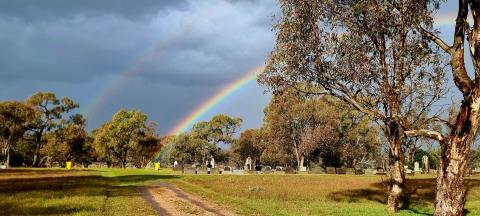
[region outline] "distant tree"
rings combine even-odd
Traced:
[[[368,116],[351,109],[351,107],[340,101],[334,101],[333,107],[337,107],[339,114],[339,125],[337,130],[340,144],[340,150],[345,167],[362,167],[371,166],[379,155],[380,145],[378,141],[378,128],[374,126]]]
[[[45,137],[47,142],[42,149],[42,153],[47,156],[50,162],[56,162],[63,167],[67,161],[71,161],[88,166],[90,154],[92,153],[87,131],[85,129],[86,120],[80,115],[78,114],[73,116],[67,121],[60,124],[57,130],[47,133]]]
[[[197,151],[196,156],[201,155],[200,161],[204,162],[208,156],[220,156],[224,157],[224,154],[218,145],[222,143],[229,145],[235,142],[234,136],[238,131],[242,123],[242,119],[228,116],[226,115],[220,114],[215,116],[209,121],[202,121],[194,124],[191,131],[188,135],[189,145],[193,145],[192,149],[193,148],[198,148],[198,153]]]
[[[240,118],[236,118],[221,114],[215,116],[209,121],[205,121],[196,123],[192,128],[191,134],[196,137],[207,141],[211,143],[217,144],[221,142],[225,144],[232,144],[235,140],[233,136],[236,132],[237,133],[242,121]]]
[[[130,154],[130,159],[133,165],[138,168],[142,168],[146,167],[148,163],[152,161],[162,148],[162,138],[158,138],[154,130],[155,126],[153,123],[146,128],[144,136],[139,139],[133,149]]]
[[[260,129],[248,129],[241,133],[239,138],[233,145],[232,143],[231,149],[233,154],[238,156],[236,160],[237,165],[241,165],[245,162],[246,158],[251,157],[255,161],[259,161],[263,151],[262,137]]]
[[[338,113],[335,108],[326,104],[321,98],[308,99],[294,91],[289,90],[276,93],[265,110],[265,117],[266,139],[266,143],[275,149],[283,149],[282,152],[293,154],[296,162],[296,166],[300,167],[305,165],[305,159],[309,157],[316,149],[322,148],[327,149],[326,147],[334,150],[339,153],[340,152],[338,138],[336,131],[338,124]]]
[[[56,97],[54,93],[46,92],[38,92],[28,98],[26,102],[28,105],[33,107],[39,114],[36,120],[29,129],[28,135],[28,139],[32,140],[34,144],[33,166],[40,166],[44,162],[44,158],[41,157],[41,150],[46,141],[44,138],[44,135],[52,130],[57,128],[60,123],[63,119],[63,114],[70,112],[71,110],[79,107],[80,106],[70,99],[65,97],[60,100]]]
[[[100,128],[95,131],[95,146],[99,154],[108,159],[107,164],[110,163],[112,158],[118,161],[122,168],[125,168],[128,162],[128,158],[130,151],[133,151],[138,142],[145,137],[145,134],[148,129],[147,124],[147,116],[143,113],[137,110],[126,111],[122,109],[115,114],[110,122],[106,123]]]
[[[35,118],[37,114],[33,108],[21,102],[0,102],[0,137],[2,150],[1,152],[5,157],[4,161],[7,167],[10,166],[11,154],[15,148],[18,142],[20,142],[28,128],[29,128]]]
[[[189,163],[200,162],[200,161],[204,162],[207,155],[212,155],[216,150],[216,145],[207,141],[207,140],[199,138],[189,133],[184,133],[177,136],[173,142],[173,148],[170,154],[171,161],[177,161],[183,163]]]

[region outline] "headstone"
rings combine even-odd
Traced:
[[[245,170],[252,170],[253,168],[252,159],[251,157],[247,157],[246,159],[245,166]]]
[[[336,174],[346,174],[347,173],[346,168],[336,168]]]
[[[178,162],[176,161],[174,161],[173,165],[175,168],[178,164]]]
[[[303,166],[300,166],[299,169],[300,172],[306,172],[307,171],[307,167]]]
[[[272,168],[269,166],[265,166],[262,168],[262,171],[264,174],[268,174],[272,173]]]
[[[310,174],[324,174],[325,172],[325,170],[323,168],[319,167],[314,167],[316,168],[311,168],[309,171]]]
[[[346,174],[349,175],[355,175],[355,169],[353,168],[347,168],[346,170]]]
[[[336,172],[335,167],[326,167],[326,173],[329,174],[336,174]]]
[[[419,167],[419,163],[417,162],[415,162],[414,165],[414,172],[420,172],[421,171]]]
[[[212,167],[212,168],[216,168],[215,165],[215,161],[213,157],[211,157],[210,163]]]
[[[230,172],[232,170],[231,167],[227,166],[225,166],[223,170],[225,172]]]
[[[2,164],[0,165],[0,169],[6,169],[7,168],[6,165]]]
[[[424,155],[422,158],[423,167],[423,171],[424,173],[428,173],[430,172],[429,159],[427,155]]]
[[[285,170],[285,174],[295,174],[295,170],[291,167],[287,167]]]
[[[365,173],[366,172],[362,169],[355,169],[355,175],[364,175]]]

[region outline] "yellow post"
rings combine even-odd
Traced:
[[[154,170],[157,171],[158,171],[160,167],[160,163],[159,162],[155,162],[154,166]]]
[[[66,169],[69,170],[71,169],[72,162],[71,161],[67,161],[69,162],[66,162]]]

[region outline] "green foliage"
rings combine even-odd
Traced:
[[[42,153],[47,156],[50,163],[55,162],[63,167],[67,161],[71,161],[88,166],[92,162],[94,153],[91,145],[92,143],[88,136],[88,134],[85,129],[85,119],[80,115],[75,115],[70,118],[70,120],[59,126],[57,130],[47,133],[46,137],[47,143],[42,149]]]
[[[371,164],[374,157],[378,154],[379,146],[377,139],[377,128],[373,127],[369,118],[354,110],[346,104],[329,96],[311,97],[306,97],[290,89],[286,89],[275,94],[270,103],[265,109],[265,118],[261,137],[257,143],[263,143],[261,162],[273,165],[280,164],[292,164],[296,162],[298,166],[305,165],[302,161],[306,160],[326,166],[332,166],[339,167],[343,165],[348,167],[365,166]]]
[[[13,151],[17,151],[20,149],[16,149],[18,143],[23,137],[25,133],[28,129],[36,117],[36,113],[34,109],[24,103],[20,102],[0,102],[0,144],[1,150],[0,155],[3,159],[4,163],[8,166],[10,165],[10,157]]]
[[[212,156],[217,161],[225,161],[227,157],[226,153],[217,145],[222,144],[233,144],[236,140],[234,137],[240,127],[242,121],[240,118],[236,118],[221,114],[215,116],[209,121],[202,121],[194,124],[190,133],[184,133],[174,138],[174,139],[169,145],[168,150],[163,157],[170,163],[174,161],[185,163],[205,162],[206,158]]]
[[[46,134],[51,131],[56,129],[66,121],[63,115],[70,112],[70,111],[79,107],[80,106],[67,97],[61,99],[57,99],[56,94],[49,92],[38,92],[31,96],[26,101],[26,103],[34,108],[38,114],[34,122],[30,127],[26,137],[32,141],[34,152],[32,164],[34,166],[42,166],[46,158],[41,153],[43,147],[47,141],[44,136]]]
[[[412,168],[414,167],[414,162],[418,162],[420,165],[424,165],[421,163],[423,163],[422,159],[425,155],[427,156],[429,160],[429,164],[431,169],[437,169],[440,159],[439,155],[439,151],[427,151],[422,149],[418,149],[414,155],[413,160],[408,163],[408,166]]]
[[[232,144],[235,140],[233,136],[237,131],[240,127],[242,121],[240,118],[236,118],[221,114],[213,116],[210,121],[206,122],[204,121],[196,123],[192,128],[191,134],[195,137],[206,141],[212,144],[217,144],[221,142],[225,144]]]
[[[240,166],[244,163],[247,157],[251,157],[255,161],[260,161],[260,157],[261,157],[264,150],[264,145],[262,137],[262,133],[261,129],[247,129],[241,133],[239,139],[232,145],[231,150],[231,156],[230,160]]]
[[[147,115],[137,110],[126,111],[122,109],[113,116],[111,121],[106,123],[94,131],[94,145],[97,153],[101,158],[107,162],[108,166],[115,164],[119,164],[121,167],[125,168],[128,162],[132,162],[129,158],[134,158],[135,164],[140,166],[151,160],[155,154],[150,154],[150,150],[156,150],[160,144],[157,139],[152,125],[147,125]],[[135,155],[135,153],[140,154],[142,155]]]

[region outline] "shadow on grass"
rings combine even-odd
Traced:
[[[43,215],[60,214],[65,215],[69,214],[73,214],[81,212],[93,212],[97,209],[90,207],[86,206],[78,207],[74,207],[66,205],[55,205],[43,207],[31,207],[22,209],[18,209],[17,205],[10,203],[0,203],[0,212],[3,212],[2,215]]]
[[[118,197],[137,197],[142,195],[136,190],[137,186],[147,181],[155,180],[180,178],[179,176],[165,175],[130,175],[111,177],[102,176],[90,171],[90,175],[71,175],[73,172],[61,170],[20,170],[3,171],[0,175],[9,173],[9,178],[0,178],[0,198],[3,200],[0,203],[0,215],[30,215],[63,214],[70,214],[78,212],[91,212],[96,214],[102,212],[106,202],[109,198]],[[64,201],[70,203],[68,206],[64,205]]]
[[[410,211],[415,214],[430,215],[430,213],[423,212],[418,210],[418,207],[427,207],[432,205],[435,199],[436,187],[436,178],[427,178],[425,179],[406,179],[405,197],[401,209],[404,210]],[[333,192],[327,195],[327,198],[333,201],[340,202],[359,202],[363,200],[375,201],[382,204],[386,204],[387,192],[386,184],[381,182],[371,184],[369,188],[358,189]],[[480,186],[480,180],[474,179],[466,179],[467,195],[469,190]],[[469,213],[467,209],[465,213]]]
[[[132,184],[146,182],[146,181],[159,180],[178,179],[182,177],[175,175],[124,175],[126,176],[109,177],[112,179],[120,183],[127,184]]]

